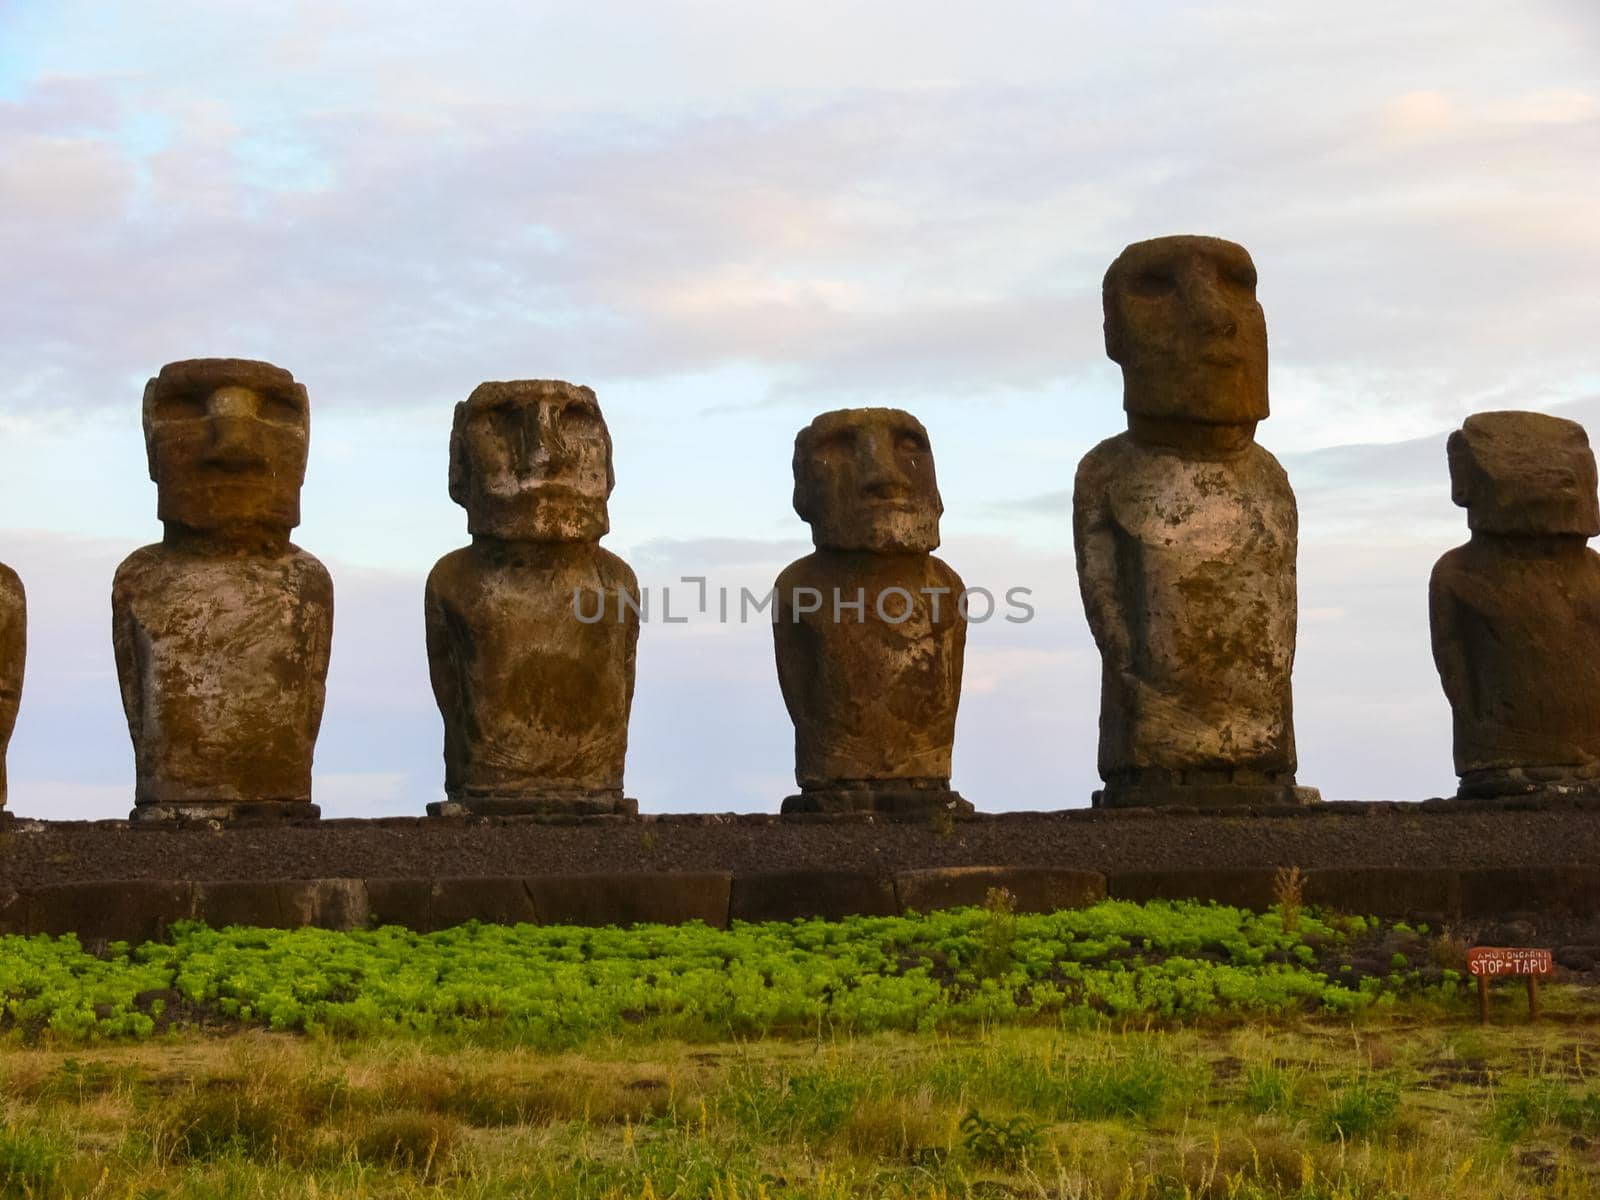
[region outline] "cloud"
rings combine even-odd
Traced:
[[[1598,181],[1595,98],[1573,57],[1550,53],[1547,82],[1507,76],[1452,19],[1384,14],[1391,39],[1375,50],[1359,12],[1318,28],[1314,58],[1299,21],[1229,10],[1159,26],[1077,12],[1084,38],[1070,72],[1051,72],[1030,37],[979,38],[936,20],[906,42],[907,9],[860,27],[908,60],[837,45],[794,80],[792,46],[824,35],[820,14],[715,19],[694,5],[622,23],[658,31],[664,58],[645,67],[614,43],[614,20],[546,14],[533,24],[583,45],[605,33],[613,53],[595,60],[610,89],[579,86],[568,63],[549,63],[519,88],[530,34],[492,5],[452,30],[413,7],[372,40],[376,9],[350,4],[288,7],[261,20],[262,56],[244,49],[235,26],[193,8],[183,37],[231,62],[227,82],[173,72],[164,36],[143,30],[144,61],[101,67],[68,6],[56,34],[85,74],[34,80],[0,118],[7,186],[21,194],[0,227],[12,269],[36,283],[24,316],[0,337],[13,406],[50,387],[79,407],[108,403],[165,359],[215,351],[277,358],[317,383],[323,404],[421,405],[474,379],[550,362],[580,378],[651,379],[755,363],[768,381],[744,402],[909,393],[960,396],[1049,386],[1099,360],[1098,275],[1125,241],[1193,227],[1236,236],[1257,253],[1278,363],[1289,371],[1279,428],[1298,444],[1393,404],[1442,412],[1456,396],[1518,385],[1550,396],[1593,367],[1594,278],[1600,247],[1588,209]],[[720,64],[699,104],[658,104],[704,58],[689,32],[710,22],[745,50],[739,66]],[[1534,52],[1572,34],[1563,12],[1512,21],[1485,5],[1482,30]],[[1430,43],[1431,82],[1418,87],[1412,45]]]

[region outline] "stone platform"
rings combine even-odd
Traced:
[[[1071,906],[1101,897],[1210,899],[1260,908],[1273,902],[1273,873],[1282,865],[1304,870],[1306,901],[1363,913],[1449,922],[1483,918],[1600,921],[1600,802],[1572,800],[1517,805],[1345,803],[1244,813],[1084,809],[954,817],[934,824],[869,815],[655,815],[588,818],[402,818],[157,829],[117,822],[14,822],[0,832],[0,932],[76,932],[85,937],[154,937],[173,920],[354,929],[377,921],[430,930],[469,920],[596,924],[699,919],[718,926],[728,921],[888,913],[981,902],[990,886],[1008,887],[1024,910]]]

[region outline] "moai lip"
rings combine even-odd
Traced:
[[[778,678],[795,730],[796,777],[801,791],[783,801],[783,813],[877,812],[902,814],[965,813],[973,807],[948,786],[966,634],[961,577],[931,553],[939,544],[938,523],[942,510],[928,435],[917,418],[897,409],[867,408],[824,413],[797,434],[794,457],[794,508],[811,527],[816,551],[785,568],[776,584],[773,625]]]
[[[1266,329],[1252,261],[1242,246],[1213,237],[1177,236],[1131,244],[1112,264],[1103,283],[1106,352],[1122,369],[1128,430],[1099,444],[1080,462],[1074,488],[1074,540],[1081,593],[1103,666],[1098,766],[1106,787],[1092,797],[1097,806],[1271,807],[1316,802],[1317,791],[1297,785],[1291,685],[1296,632],[1297,509],[1287,477],[1275,458],[1253,440],[1257,423],[1268,416]]]
[[[445,801],[428,805],[430,815],[576,816],[637,813],[637,803],[623,794],[623,776],[640,617],[638,583],[629,565],[597,544],[609,528],[607,501],[614,483],[611,438],[591,389],[549,379],[483,383],[456,407],[450,445],[449,495],[466,509],[472,543],[439,559],[424,589],[431,684],[444,722]]]
[[[1430,629],[1435,663],[1452,710],[1454,763],[1459,778],[1458,799],[1473,800],[1600,794],[1600,558],[1586,543],[1600,531],[1595,459],[1581,424],[1539,413],[1508,411],[1473,414],[1449,439],[1447,450],[1454,502],[1467,509],[1471,540],[1441,556],[1430,579]]]
[[[118,568],[112,586],[113,641],[123,702],[136,757],[135,821],[313,819],[320,812],[311,797],[311,761],[324,705],[333,611],[332,581],[320,561],[288,541],[300,518],[299,499],[309,445],[309,409],[305,388],[279,367],[249,359],[197,359],[166,364],[144,391],[143,420],[150,476],[157,486],[163,540],[134,552]]]

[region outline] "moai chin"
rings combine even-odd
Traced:
[[[1600,557],[1586,543],[1600,532],[1596,463],[1583,427],[1572,421],[1530,412],[1488,412],[1471,415],[1447,442],[1453,501],[1467,509],[1470,540],[1442,556],[1429,581],[1432,652],[1453,714],[1454,756],[1461,800],[1537,795],[1600,794]]]
[[[333,586],[324,565],[288,540],[300,518],[299,499],[309,449],[309,412],[306,391],[288,372],[265,362],[234,359],[197,359],[166,364],[144,390],[143,421],[150,474],[156,485],[164,540],[136,551],[119,565],[112,587],[113,640],[121,691],[137,762],[134,820],[316,817],[319,810],[311,800],[311,767],[324,704],[333,612]]]
[[[1080,463],[1074,489],[1074,537],[1079,580],[1088,620],[1103,661],[1099,769],[1106,786],[1092,801],[1106,807],[1168,805],[1207,807],[1302,804],[1319,800],[1316,790],[1297,786],[1291,691],[1296,625],[1297,509],[1287,477],[1276,459],[1253,441],[1256,424],[1268,416],[1266,329],[1251,258],[1241,246],[1216,238],[1176,235],[1132,244],[1113,262],[1103,281],[1106,350],[1122,369],[1128,430],[1097,445]]]
[[[939,544],[938,522],[942,509],[927,432],[916,418],[898,409],[868,408],[823,413],[797,435],[794,456],[794,508],[811,527],[816,551],[785,568],[776,582],[773,624],[779,681],[795,730],[796,777],[802,791],[782,802],[785,813],[860,811],[912,813],[971,812],[973,807],[948,787],[966,634],[961,577],[931,553]]]
[[[427,806],[432,815],[567,815],[636,813],[637,804],[622,793],[640,616],[638,583],[629,565],[597,544],[609,528],[607,501],[614,483],[611,440],[593,390],[561,381],[483,382],[455,410],[450,446],[449,493],[467,512],[472,543],[439,559],[425,585],[425,621],[431,681],[445,727],[445,801]]]
[[[24,589],[18,574],[6,564],[0,564],[0,823],[12,817],[4,808],[7,798],[6,755],[19,709],[25,662],[26,642],[26,606]]]

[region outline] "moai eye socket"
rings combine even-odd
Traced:
[[[151,418],[158,422],[199,419],[206,416],[208,393],[201,389],[173,388],[160,393],[152,404]]]
[[[305,416],[303,405],[298,397],[290,393],[275,391],[262,394],[258,406],[258,414],[263,420],[284,424],[300,424]]]
[[[1224,265],[1221,274],[1223,280],[1240,288],[1253,291],[1257,285],[1257,272],[1253,264],[1245,262],[1231,262]]]
[[[916,430],[905,429],[900,431],[897,436],[897,446],[904,451],[913,452],[925,452],[929,449],[926,438]]]
[[[581,399],[572,399],[564,404],[559,415],[559,424],[563,431],[571,435],[584,436],[600,428],[601,420],[597,407],[591,402]]]
[[[1176,276],[1171,270],[1163,268],[1152,268],[1133,274],[1128,281],[1127,288],[1130,293],[1141,298],[1158,298],[1172,294],[1176,289]]]

